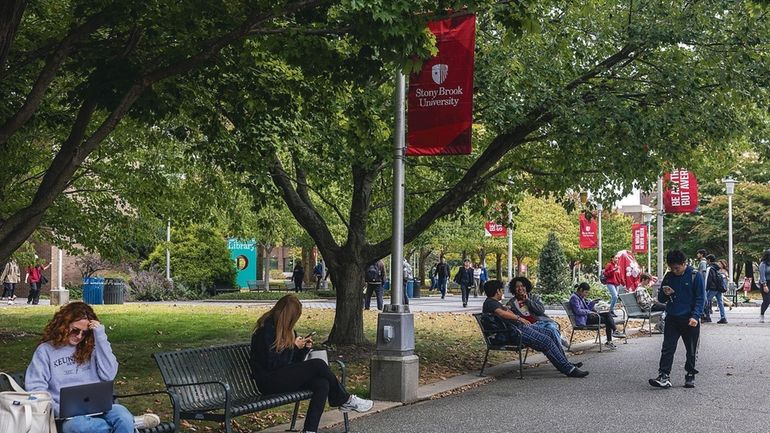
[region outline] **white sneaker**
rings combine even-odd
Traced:
[[[7,303],[9,304],[7,305],[12,305],[15,303],[11,300],[10,299]]]
[[[339,408],[340,411],[345,412],[355,411],[358,412],[366,412],[372,409],[373,405],[373,401],[371,400],[360,398],[355,395],[351,395],[349,400],[341,406]]]
[[[160,423],[160,419],[157,414],[148,413],[134,417],[134,426],[136,429],[147,428],[152,428],[158,426]]]

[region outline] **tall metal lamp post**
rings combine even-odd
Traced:
[[[733,222],[732,199],[737,181],[731,178],[726,178],[721,181],[725,184],[728,201],[728,246],[729,280],[731,286],[735,284],[734,281],[733,271],[734,267],[733,256]]]
[[[647,248],[647,272],[652,274],[651,267],[651,239],[650,232],[652,216],[652,212],[646,211],[642,213],[643,221],[646,226]]]

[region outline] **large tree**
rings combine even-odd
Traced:
[[[210,65],[225,48],[234,53],[260,51],[259,44],[287,35],[294,41],[304,41],[291,48],[313,49],[311,40],[351,38],[379,53],[425,53],[428,40],[419,24],[426,20],[416,13],[435,3],[426,0],[369,3],[351,0],[256,0],[185,2],[170,0],[139,2],[124,0],[10,0],[0,7],[0,120],[0,161],[4,161],[4,170],[0,171],[0,201],[13,196],[13,206],[4,207],[0,216],[0,262],[4,261],[44,220],[48,211],[87,169],[84,165],[104,143],[119,139],[115,134],[130,119],[153,131],[168,117],[185,119],[176,109],[188,73]],[[289,55],[301,58],[308,52],[292,51]],[[453,6],[453,2],[439,3],[440,8]],[[15,187],[25,184],[23,194]],[[221,76],[213,74],[210,79],[217,80]]]
[[[436,221],[467,205],[474,213],[484,209],[488,200],[506,200],[522,190],[537,196],[562,196],[569,190],[592,190],[607,205],[635,187],[649,187],[662,170],[680,166],[695,167],[705,163],[697,155],[717,149],[736,149],[762,135],[765,122],[767,57],[763,53],[769,39],[766,15],[751,2],[713,1],[679,3],[608,1],[565,2],[548,0],[530,4],[524,21],[518,7],[506,2],[478,10],[474,152],[469,156],[450,158],[410,158],[407,162],[407,199],[405,239],[408,243]],[[286,37],[275,50],[312,52],[313,68],[291,55],[270,63],[260,56],[232,57],[218,67],[230,70],[228,85],[199,96],[211,120],[229,133],[230,147],[213,157],[250,173],[263,189],[268,176],[293,215],[314,239],[332,272],[338,296],[337,315],[330,339],[336,343],[360,343],[363,339],[360,305],[364,263],[390,253],[391,147],[393,72],[403,65],[351,39],[316,39],[312,50],[293,49],[308,42]],[[721,161],[728,161],[733,153],[725,152]]]

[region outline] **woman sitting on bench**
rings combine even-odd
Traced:
[[[612,350],[616,349],[615,345],[612,341],[612,336],[623,337],[625,336],[616,332],[616,325],[610,311],[598,313],[594,311],[594,306],[600,300],[587,301],[585,297],[589,294],[590,286],[585,281],[575,286],[575,292],[571,297],[569,301],[571,307],[574,313],[576,324],[581,326],[603,324],[605,328],[606,336],[606,341],[605,346]]]
[[[251,360],[252,374],[260,391],[267,394],[309,390],[313,392],[305,420],[303,432],[312,433],[317,431],[327,398],[331,407],[336,407],[345,412],[349,411],[366,412],[372,408],[373,402],[347,393],[326,363],[320,359],[313,359],[303,362],[313,344],[312,336],[303,337],[297,336],[294,328],[302,312],[302,305],[296,296],[290,294],[283,297],[272,308],[258,319],[251,343]]]
[[[53,399],[54,415],[59,418],[60,388],[114,380],[118,369],[118,363],[107,337],[105,329],[90,306],[82,302],[72,302],[60,308],[46,326],[40,343],[26,372],[25,385],[27,391],[47,391]],[[100,415],[82,415],[63,420],[59,432],[64,433],[133,433],[136,427],[156,427],[160,421],[157,415],[150,414],[134,417],[123,405],[113,404],[111,410]]]

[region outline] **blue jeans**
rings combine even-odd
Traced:
[[[446,276],[442,277],[438,276],[437,279],[438,280],[437,285],[441,293],[442,299],[445,297],[447,288],[447,278]]]
[[[554,340],[560,348],[562,345],[562,337],[557,323],[552,321],[544,320],[539,320],[531,325],[539,329],[552,335]]]
[[[707,291],[706,308],[708,310],[710,310],[712,300],[716,295],[717,304],[720,314],[720,318],[722,319],[726,318],[725,313],[723,298],[721,292],[715,290]]]
[[[610,308],[610,312],[613,312],[618,298],[618,294],[617,287],[613,284],[606,284],[606,285],[611,297]]]
[[[80,416],[64,421],[61,429],[61,433],[134,433],[134,417],[124,406],[117,404],[113,404],[112,409],[104,414],[97,416]]]

